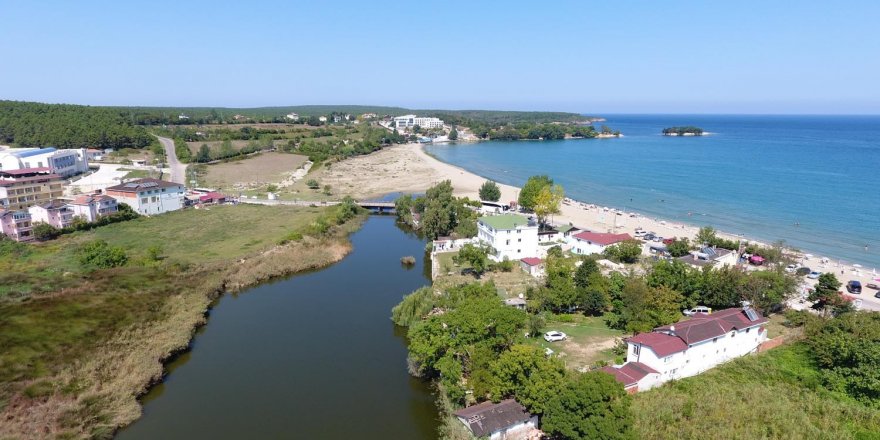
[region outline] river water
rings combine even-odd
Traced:
[[[428,385],[409,376],[406,369],[406,341],[403,332],[390,322],[390,309],[406,294],[429,282],[424,273],[424,242],[398,229],[392,217],[373,216],[351,237],[355,250],[340,262],[322,270],[294,276],[255,287],[239,294],[223,296],[212,310],[207,324],[194,339],[192,349],[171,363],[165,381],[144,397],[144,417],[119,433],[117,439],[232,439],[251,438],[404,439],[436,439],[438,413]],[[405,255],[415,256],[419,263],[412,269],[403,268],[398,260]]]

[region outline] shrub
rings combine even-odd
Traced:
[[[309,179],[306,183],[309,188],[312,189],[316,189],[320,188],[320,185],[318,181],[314,179]]]
[[[283,237],[278,243],[279,245],[283,245],[287,244],[291,242],[299,241],[303,239],[303,234],[297,231],[292,231]]]
[[[62,233],[59,229],[47,223],[40,222],[34,224],[33,227],[32,232],[35,238],[40,241],[50,240],[57,237]]]
[[[109,268],[123,266],[128,263],[128,257],[123,248],[109,245],[105,240],[97,240],[85,244],[79,251],[79,261],[84,267],[99,268]]]
[[[406,266],[411,266],[415,264],[416,260],[414,256],[405,256],[400,259],[401,264],[408,265]]]

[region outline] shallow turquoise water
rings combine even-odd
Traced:
[[[531,174],[548,174],[564,187],[568,196],[579,200],[640,212],[646,215],[699,225],[712,225],[721,230],[767,241],[785,240],[789,245],[817,254],[880,268],[880,116],[729,116],[707,115],[608,115],[606,124],[625,133],[621,139],[491,142],[427,147],[427,151],[440,159],[503,183],[521,186]],[[664,137],[659,134],[663,128],[676,125],[696,125],[713,134],[701,137]]]

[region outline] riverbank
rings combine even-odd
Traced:
[[[380,196],[392,192],[421,192],[443,180],[450,180],[457,195],[477,199],[479,188],[487,179],[453,165],[441,161],[425,152],[422,145],[414,143],[389,147],[370,155],[349,159],[333,165],[331,176],[324,176],[323,181],[332,178],[334,186],[352,191],[355,197],[367,198]],[[561,213],[551,219],[556,223],[571,224],[594,231],[624,233],[631,233],[639,227],[666,238],[676,237],[694,239],[700,226],[650,217],[634,212],[625,212],[618,209],[573,200],[561,206]],[[838,264],[833,261],[804,251],[798,255],[800,263],[815,270],[835,273],[840,281],[859,280],[863,286],[869,283],[878,283],[872,270],[847,264]],[[500,201],[505,203],[517,200],[520,188],[499,183],[502,194]],[[880,311],[880,299],[874,298],[872,290],[865,288],[861,298],[866,308]],[[745,236],[719,232],[719,236],[729,239],[744,239],[763,245],[768,244]],[[807,285],[812,286],[816,281],[804,279]]]
[[[3,268],[18,272],[20,283],[39,279],[42,267],[23,266],[36,262],[66,268],[65,278],[71,279],[62,290],[33,294],[25,303],[3,303],[0,313],[11,324],[0,331],[2,365],[15,366],[4,374],[0,432],[1,438],[106,437],[142,415],[138,398],[164,378],[165,362],[188,348],[196,329],[205,324],[207,313],[214,301],[225,292],[235,292],[273,278],[322,267],[338,262],[352,249],[347,236],[361,225],[363,215],[318,235],[310,227],[333,208],[311,208],[224,206],[201,210],[188,210],[113,225],[29,248],[31,262],[2,260]],[[127,267],[78,273],[74,250],[93,239],[102,239],[127,251],[131,262]],[[144,249],[162,245],[159,261],[143,260]],[[295,230],[306,237],[282,245],[276,244]]]

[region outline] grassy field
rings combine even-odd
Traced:
[[[544,331],[554,330],[564,332],[568,336],[567,340],[549,343],[541,337],[531,338],[529,342],[542,348],[551,348],[565,363],[567,368],[583,371],[592,367],[599,361],[613,363],[614,357],[611,350],[617,340],[625,336],[624,332],[608,328],[601,317],[590,317],[579,314],[568,314],[566,315],[555,315],[547,321]]]
[[[466,272],[471,267],[466,263],[458,265],[451,260],[456,252],[438,253],[438,261],[440,273],[434,281],[435,286],[442,289],[446,286],[453,286],[478,281],[484,282],[491,280],[494,284],[503,298],[513,298],[525,293],[529,286],[538,286],[538,281],[526,273],[516,264],[511,272],[486,272],[478,279],[473,275]]]
[[[354,220],[325,234],[312,237],[310,224],[333,208],[305,208],[240,205],[212,207],[204,210],[185,210],[150,218],[142,218],[60,237],[47,243],[31,244],[0,242],[0,410],[0,438],[28,437],[37,426],[41,429],[40,437],[104,437],[138,417],[141,410],[135,398],[149,383],[162,377],[162,360],[175,351],[186,349],[195,326],[204,322],[206,309],[215,297],[225,291],[235,291],[272,277],[327,265],[342,258],[348,250],[347,234],[360,223]],[[119,268],[91,270],[78,263],[77,252],[84,244],[99,238],[124,249],[129,258],[128,264]],[[292,231],[300,231],[306,237],[283,246],[277,244]],[[149,249],[158,250],[159,258],[151,258]]]
[[[206,166],[207,172],[202,185],[230,190],[235,184],[258,186],[269,184],[277,184],[287,177],[307,160],[307,157],[301,155],[269,152],[245,159]]]
[[[742,358],[694,377],[669,383],[659,388],[637,394],[633,406],[639,438],[646,439],[875,439],[880,438],[880,412],[855,401],[844,395],[829,392],[821,385],[817,368],[811,361],[805,344],[793,343],[759,355]]]

